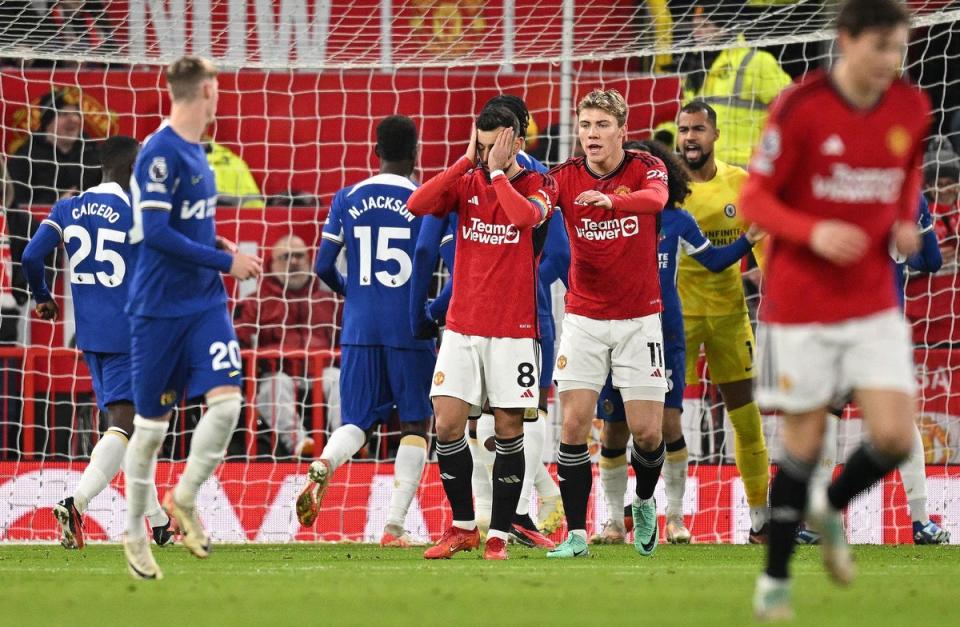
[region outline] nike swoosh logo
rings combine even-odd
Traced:
[[[229,374],[230,377],[234,377],[239,375],[240,373],[240,371],[231,371]]]
[[[586,549],[578,551],[576,551],[574,552],[574,556],[578,556],[583,555],[586,551]]]
[[[642,543],[643,549],[646,551],[650,551],[653,549],[655,542],[654,544],[655,533],[652,533],[649,541],[644,543]]]
[[[198,183],[203,179],[203,175],[198,175],[200,176],[195,176],[191,177],[192,184],[196,185]]]

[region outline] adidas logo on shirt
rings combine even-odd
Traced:
[[[521,393],[521,398],[532,398],[535,396],[534,395],[530,389],[526,389],[522,395]]]
[[[479,201],[478,196],[474,195],[468,200],[468,204],[476,205],[478,206],[479,205]]]
[[[664,376],[659,368],[654,370],[651,376],[654,377],[658,377],[662,378]]]
[[[845,146],[841,138],[835,134],[831,134],[824,142],[821,147],[821,153],[826,156],[839,156],[843,154],[845,150]]]

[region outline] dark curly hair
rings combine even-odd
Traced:
[[[654,140],[647,140],[641,141],[634,140],[623,143],[624,149],[648,152],[662,161],[667,169],[668,177],[668,198],[665,209],[679,209],[690,192],[689,186],[691,179],[690,175],[686,167],[676,154],[661,142]]]

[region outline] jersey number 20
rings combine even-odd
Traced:
[[[91,234],[84,227],[77,225],[71,225],[64,228],[63,235],[65,244],[74,239],[79,240],[79,247],[70,257],[70,264],[71,282],[77,284],[92,285],[97,282],[109,288],[120,286],[125,276],[126,270],[124,259],[118,252],[105,247],[105,242],[113,242],[123,244],[126,239],[126,232],[103,228],[97,229],[97,241],[94,259],[99,262],[109,263],[112,267],[112,273],[101,271],[95,273],[78,271],[76,267],[89,256],[92,246]]]
[[[412,272],[412,260],[404,249],[390,247],[390,239],[410,240],[411,236],[410,228],[396,227],[380,227],[377,233],[377,242],[376,259],[382,261],[395,261],[399,266],[398,272],[392,273],[383,270],[377,271],[374,275],[381,284],[388,287],[400,287],[408,281]],[[358,226],[353,229],[356,237],[359,241],[359,256],[360,268],[359,285],[371,285],[372,261],[372,228],[368,226]]]

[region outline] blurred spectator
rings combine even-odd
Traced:
[[[257,294],[240,302],[236,308],[235,322],[239,343],[246,348],[324,351],[335,347],[340,307],[339,298],[322,287],[321,281],[313,274],[310,256],[303,240],[295,235],[283,237],[274,243],[265,260],[268,271],[264,276]],[[305,364],[296,359],[267,360],[263,358],[258,365],[259,375],[256,397],[257,412],[275,431],[281,444],[295,456],[311,456],[315,442],[308,436],[297,408],[298,402],[303,400],[310,387],[304,379]],[[328,366],[322,373],[328,431],[339,425],[339,369]],[[311,376],[322,374],[306,372]]]
[[[263,208],[265,204],[260,188],[252,175],[248,165],[240,156],[225,146],[209,139],[205,146],[208,163],[214,171],[218,196],[218,204],[224,206],[237,206],[245,208]]]
[[[7,163],[8,176],[13,188],[13,198],[6,215],[7,231],[13,264],[12,281],[16,300],[21,306],[27,299],[26,282],[20,267],[23,250],[39,224],[39,219],[34,220],[30,208],[34,206],[50,206],[62,198],[72,196],[100,182],[100,162],[96,144],[88,140],[83,132],[83,118],[75,97],[62,90],[53,90],[39,101],[41,114],[36,129],[14,155],[10,156]]]
[[[698,45],[728,44],[723,50],[688,53],[681,64],[681,71],[686,75],[684,81],[684,102],[700,98],[712,105],[717,112],[718,126],[724,130],[715,147],[717,159],[745,168],[766,121],[768,104],[793,80],[780,66],[776,58],[768,52],[748,47],[744,36],[725,28],[715,13],[703,11],[699,6],[693,17],[693,38]]]

